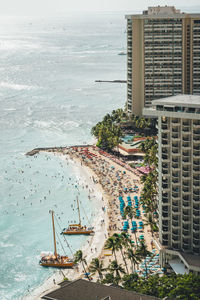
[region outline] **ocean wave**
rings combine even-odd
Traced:
[[[16,108],[5,108],[2,110],[7,111],[16,111]]]
[[[34,88],[33,86],[24,85],[20,84],[11,83],[7,82],[1,82],[0,84],[0,88],[7,88],[15,90],[20,90],[18,91],[25,90],[30,90]]]
[[[27,277],[26,274],[24,274],[20,273],[16,275],[14,279],[15,281],[20,282],[25,281]]]
[[[63,126],[65,127],[69,127],[72,128],[70,127],[76,128],[80,126],[80,123],[73,121],[65,121],[67,122],[63,122]]]
[[[29,42],[20,40],[0,40],[0,50],[7,50],[30,49],[37,49],[41,48],[41,45],[34,43]]]
[[[47,128],[45,129],[53,127],[55,124],[55,122],[51,121],[50,122],[48,121],[35,120],[33,124],[33,127],[40,128]]]
[[[0,242],[0,247],[4,248],[13,247],[14,247],[14,244],[9,243],[11,244],[8,243]]]

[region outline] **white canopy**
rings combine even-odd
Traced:
[[[169,263],[172,268],[176,274],[187,274],[189,273],[188,269],[186,269],[184,264],[178,259],[172,259],[174,260],[169,260]]]

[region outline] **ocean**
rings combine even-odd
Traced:
[[[28,157],[24,154],[35,147],[58,146],[67,146],[94,142],[90,132],[92,126],[96,124],[105,114],[119,107],[124,107],[126,96],[126,84],[112,83],[98,83],[94,80],[126,80],[126,56],[118,55],[121,51],[126,51],[126,23],[123,14],[101,14],[69,15],[58,18],[1,18],[0,23],[0,156],[0,291],[0,300],[20,299],[39,285],[48,277],[56,271],[49,268],[45,269],[39,266],[40,252],[45,251],[53,251],[52,226],[49,211],[53,209],[56,215],[58,233],[60,233],[60,229],[77,220],[75,201],[77,194],[91,223],[97,219],[98,204],[96,200],[88,197],[88,191],[84,186],[84,176],[76,171],[72,163],[58,156],[42,153],[34,157]],[[88,238],[83,236],[67,238],[74,253],[86,243]],[[65,244],[66,254],[71,254]],[[58,245],[59,252],[62,253],[62,248]],[[89,222],[84,218],[85,223]],[[58,238],[63,238],[58,234]]]

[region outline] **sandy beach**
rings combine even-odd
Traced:
[[[55,155],[60,155],[62,159],[71,160],[74,166],[74,170],[80,180],[90,188],[95,198],[96,204],[99,208],[99,212],[98,217],[95,221],[95,235],[89,237],[86,244],[82,249],[83,253],[89,266],[92,259],[96,257],[103,261],[104,267],[107,267],[113,258],[110,250],[104,250],[104,245],[107,238],[115,233],[121,233],[124,225],[124,221],[120,213],[119,195],[123,198],[127,207],[127,197],[130,197],[133,203],[134,196],[140,197],[142,187],[140,183],[140,178],[141,174],[136,170],[131,168],[125,163],[93,146],[87,147],[71,147],[63,149],[51,149],[47,150]],[[63,276],[71,280],[78,278],[84,278],[82,266],[79,264],[74,269],[64,270],[59,270],[42,284],[23,299],[40,299],[41,296],[56,288],[57,284],[63,280]],[[134,235],[129,228],[128,233],[134,244],[136,244],[142,235],[148,247],[148,250],[158,255],[155,241],[151,234],[149,226],[145,226]],[[140,208],[141,214],[136,222],[145,222],[145,211]],[[123,263],[121,256],[118,262]],[[142,268],[137,271],[142,273]],[[94,275],[93,280],[98,278]],[[127,267],[131,269],[130,265]]]

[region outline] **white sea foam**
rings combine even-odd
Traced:
[[[16,111],[16,108],[5,108],[2,110],[7,111]]]
[[[26,274],[18,273],[14,278],[15,281],[20,282],[27,280],[26,279]]]
[[[4,248],[13,247],[14,247],[14,244],[8,243],[0,242],[0,247]]]
[[[19,40],[15,40],[11,39],[13,40],[0,40],[0,51],[3,50],[10,50],[33,49],[35,50],[41,48],[41,45],[30,42]]]
[[[0,84],[0,88],[3,88],[1,89],[5,88],[10,89],[22,91],[20,90],[30,90],[34,88],[33,86],[24,85],[20,84],[5,82],[1,82]]]

